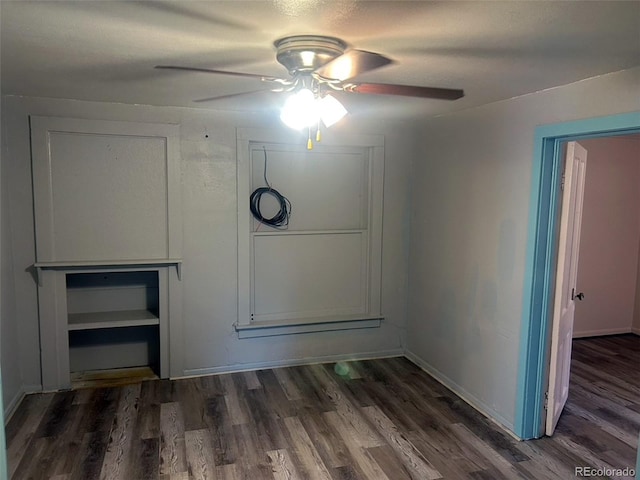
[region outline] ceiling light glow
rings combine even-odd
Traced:
[[[345,107],[334,97],[328,94],[318,101],[319,110],[322,121],[327,128],[331,126],[343,118],[348,113]]]
[[[306,127],[310,127],[318,123],[319,115],[319,106],[312,91],[308,89],[303,88],[288,98],[283,106],[280,117],[283,122],[289,127],[298,130]]]
[[[303,88],[288,98],[285,103],[281,111],[280,118],[288,127],[298,130],[317,125],[320,119],[327,128],[341,120],[348,112],[344,106],[334,97],[328,94],[320,98],[316,98],[311,90]]]
[[[313,142],[311,136],[312,127],[316,127],[316,143],[321,140],[320,124],[323,123],[326,127],[330,127],[341,119],[348,113],[346,109],[337,99],[332,96],[327,94],[319,97],[318,94],[307,88],[301,88],[287,99],[281,111],[280,117],[284,124],[291,128],[298,130],[308,129],[308,135],[307,149],[313,149]]]

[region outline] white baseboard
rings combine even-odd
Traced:
[[[26,395],[26,391],[24,389],[20,389],[14,396],[4,407],[4,421],[6,426]]]
[[[42,393],[42,385],[23,385],[20,391],[19,390],[16,394],[7,405],[4,405],[4,417],[5,425],[7,424],[12,416],[20,405],[24,399],[26,395],[33,393]]]
[[[439,371],[435,369],[415,354],[407,350],[405,350],[405,357],[415,364],[448,389],[457,395],[464,401],[503,430],[506,433],[518,440],[523,440],[514,433],[512,423],[505,419],[493,409],[488,406],[478,398],[450,379]]]
[[[580,331],[573,331],[573,338],[581,338],[599,336],[613,335],[620,334],[631,333],[640,333],[640,329],[636,329],[636,332],[634,332],[634,329],[630,327],[626,327],[620,328],[599,329]]]
[[[398,357],[404,355],[404,350],[400,348],[390,350],[375,352],[371,352],[356,354],[346,354],[310,357],[298,359],[282,360],[241,364],[237,364],[226,366],[191,369],[186,369],[183,376],[171,377],[173,379],[210,375],[230,373],[284,367],[326,363],[331,363],[340,361],[365,360],[381,358]]]

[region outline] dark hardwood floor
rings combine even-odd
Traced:
[[[431,479],[574,479],[574,467],[621,468],[634,467],[640,421],[640,336],[624,335],[574,341],[570,399],[553,437],[519,443],[403,357],[398,358],[275,369],[171,381],[157,380],[123,386],[31,395],[25,398],[7,426],[9,470],[12,479],[99,480],[278,479],[370,479],[374,480]]]

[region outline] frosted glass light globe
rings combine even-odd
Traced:
[[[307,89],[301,89],[287,99],[282,109],[280,117],[284,124],[294,129],[300,129],[313,126],[318,123],[319,115],[318,105],[313,92]]]

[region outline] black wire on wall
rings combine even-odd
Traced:
[[[291,212],[291,205],[290,201],[276,190],[272,188],[267,179],[267,156],[266,147],[263,146],[264,156],[264,180],[267,186],[255,189],[250,196],[250,210],[254,217],[260,222],[275,228],[285,229],[288,225]],[[261,208],[261,197],[266,194],[274,197],[279,206],[279,211],[273,217],[267,218],[262,215]]]

